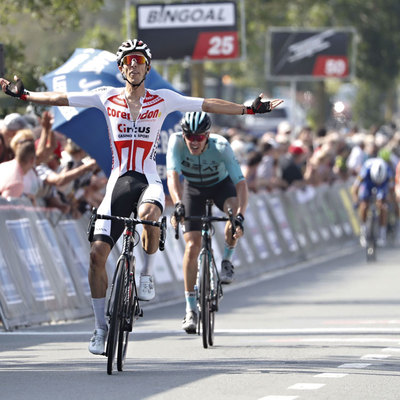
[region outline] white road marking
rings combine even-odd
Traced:
[[[262,336],[267,335],[271,336],[278,335],[299,335],[299,337],[264,337],[261,339],[254,339],[254,341],[259,341],[271,343],[296,343],[300,342],[305,343],[323,342],[342,343],[346,343],[350,342],[361,343],[379,342],[384,343],[399,343],[399,339],[374,337],[300,337],[319,333],[324,335],[333,334],[351,334],[356,335],[366,333],[374,333],[379,334],[383,332],[395,335],[397,336],[398,332],[392,329],[371,329],[367,328],[353,329],[346,329],[336,328],[329,329],[311,328],[309,329],[216,329],[214,334],[229,334],[241,336],[256,335]],[[34,330],[30,331],[0,331],[0,336],[69,336],[92,335],[92,330],[72,331],[42,331]],[[150,335],[148,334],[188,336],[183,330],[151,329],[135,327],[131,335]],[[247,341],[252,339],[246,336]],[[400,348],[393,351],[400,351]]]
[[[385,359],[391,357],[391,355],[379,354],[367,354],[363,356],[359,359],[367,359],[365,360],[372,359]]]
[[[389,348],[385,348],[380,351],[385,352],[389,352],[398,353],[400,352],[400,348],[393,348],[387,347]]]
[[[347,373],[321,373],[314,376],[316,378],[342,378],[348,375]]]
[[[270,396],[263,397],[257,400],[294,400],[298,398],[298,396],[284,396],[268,395]]]
[[[398,325],[400,324],[400,320],[390,319],[391,320],[384,319],[378,320],[380,319],[366,319],[368,320],[360,319],[353,319],[351,320],[328,320],[323,322],[324,324],[331,325],[375,325],[379,324],[390,325]]]
[[[288,389],[299,390],[315,390],[319,389],[324,386],[325,386],[325,384],[307,383],[298,383],[288,387]]]
[[[373,364],[365,363],[344,363],[346,364],[339,365],[337,368],[358,369],[362,369],[367,367]]]

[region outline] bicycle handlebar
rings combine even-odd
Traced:
[[[162,223],[162,222],[155,221],[143,220],[135,218],[127,217],[114,216],[110,215],[95,214],[97,219],[113,220],[122,221],[126,224],[132,223],[134,224],[138,224],[154,226],[161,227]]]
[[[166,216],[162,217],[161,222],[157,221],[142,220],[136,218],[115,216],[109,215],[97,214],[97,211],[94,207],[90,218],[87,233],[89,242],[93,241],[94,225],[96,220],[101,219],[119,221],[123,221],[125,225],[132,224],[139,224],[152,226],[160,228],[161,232],[160,231],[159,248],[161,252],[165,249],[166,231]]]
[[[207,224],[213,222],[220,221],[224,222],[229,221],[231,222],[231,226],[232,236],[232,238],[236,230],[236,227],[233,215],[232,209],[228,208],[228,217],[206,216],[207,215],[201,216],[191,216],[183,217],[184,221],[193,221],[202,222],[203,224]],[[175,239],[179,239],[179,222],[178,222],[175,228]]]

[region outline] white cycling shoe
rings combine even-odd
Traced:
[[[106,330],[99,328],[95,329],[92,337],[90,340],[88,348],[91,353],[97,355],[103,355],[105,352],[105,343],[107,335],[107,330]]]
[[[149,301],[155,298],[155,288],[153,280],[153,277],[150,275],[141,275],[139,284],[138,293],[139,300],[145,301]]]

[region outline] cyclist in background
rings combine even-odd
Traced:
[[[384,160],[387,164],[390,170],[390,174],[393,178],[393,190],[389,190],[388,195],[387,201],[388,209],[387,221],[388,234],[390,230],[392,236],[392,240],[395,240],[397,236],[399,225],[400,210],[399,207],[398,200],[396,196],[396,158],[388,147],[382,147],[378,152],[378,157]]]
[[[150,90],[145,87],[145,79],[151,68],[152,55],[148,46],[141,40],[133,39],[122,43],[116,54],[116,62],[125,82],[125,87],[102,87],[85,92],[32,92],[25,90],[22,80],[14,75],[14,83],[0,77],[1,89],[8,95],[24,100],[52,106],[96,107],[103,113],[108,129],[113,163],[104,198],[97,211],[102,214],[115,215],[128,217],[138,206],[138,214],[140,219],[157,221],[163,212],[165,196],[162,183],[156,170],[156,155],[162,124],[167,115],[174,111],[204,111],[212,113],[235,115],[266,113],[281,104],[283,100],[262,101],[263,94],[257,97],[251,106],[247,106],[219,99],[208,99],[184,96],[167,89]],[[89,351],[94,354],[103,354],[107,332],[107,325],[105,317],[105,305],[108,280],[105,264],[109,254],[114,244],[122,234],[124,228],[123,223],[97,219],[90,254],[89,281],[95,318],[95,329],[89,345]],[[160,231],[158,227],[144,226],[142,236],[142,245],[147,254],[154,254],[158,248]],[[152,276],[141,276],[139,288],[139,297],[143,300],[151,300],[154,296],[154,288]]]
[[[206,199],[212,199],[218,208],[226,212],[230,207],[235,215],[236,231],[233,238],[231,232],[231,223],[227,222],[225,229],[225,243],[220,278],[222,283],[228,284],[233,281],[234,268],[231,262],[232,257],[238,238],[243,235],[244,214],[247,206],[248,198],[248,188],[239,164],[228,141],[222,136],[210,133],[211,121],[208,115],[203,112],[190,112],[185,114],[181,123],[182,131],[171,135],[168,145],[167,158],[167,182],[169,191],[176,208],[171,222],[174,226],[186,216],[200,216],[205,214]],[[186,313],[181,327],[188,333],[196,333],[197,320],[195,286],[197,271],[197,261],[201,247],[201,222],[185,221],[183,229],[186,244],[183,261],[186,308]],[[181,173],[184,177],[183,188],[179,177]]]
[[[376,202],[379,213],[379,233],[377,241],[378,246],[382,247],[386,245],[387,210],[387,201],[390,191],[393,191],[394,183],[394,177],[392,172],[387,163],[380,158],[374,157],[365,161],[351,188],[354,204],[358,205],[359,214],[361,222],[360,231],[360,243],[364,248],[366,245],[366,224],[367,216],[372,190],[376,188]]]

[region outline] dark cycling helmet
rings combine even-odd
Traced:
[[[383,183],[387,178],[388,173],[387,166],[386,162],[384,160],[380,159],[374,159],[370,168],[370,175],[371,179],[375,184],[379,185]]]
[[[210,130],[211,125],[211,121],[207,113],[203,112],[187,112],[181,122],[181,126],[182,130],[185,134],[201,134]]]
[[[118,49],[116,54],[117,58],[116,60],[118,65],[120,66],[123,58],[128,54],[135,52],[141,52],[145,56],[148,65],[150,65],[152,56],[149,48],[143,41],[136,39],[131,39],[122,43]]]

